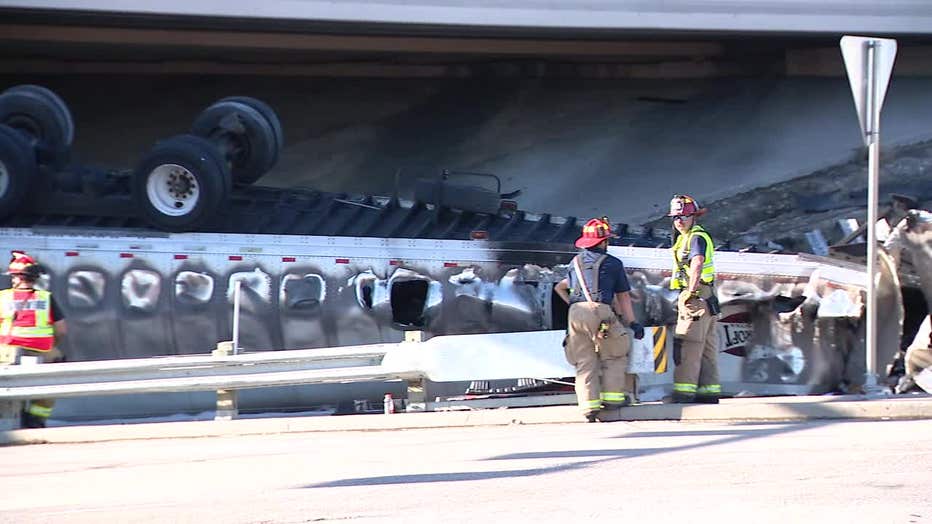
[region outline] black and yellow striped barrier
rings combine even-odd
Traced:
[[[659,374],[667,372],[668,366],[668,352],[666,348],[667,336],[668,329],[664,326],[658,327],[651,327],[654,344],[653,350],[654,360],[654,371]]]

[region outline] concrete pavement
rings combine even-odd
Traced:
[[[0,522],[90,524],[113,522],[140,524],[374,523],[439,522],[446,524],[507,523],[712,522],[716,524],[857,523],[929,523],[932,511],[928,488],[932,481],[932,424],[924,420],[882,421],[826,420],[782,423],[741,423],[640,421],[605,424],[565,424],[456,427],[402,431],[354,431],[242,436],[234,438],[165,439],[35,446],[0,447],[0,461],[9,488],[0,492]]]
[[[502,408],[462,411],[336,416],[303,416],[222,421],[194,421],[71,426],[16,430],[0,433],[0,444],[78,443],[126,440],[260,435],[311,432],[374,431],[453,427],[582,423],[583,419],[576,406],[551,406],[547,407]],[[603,414],[606,421],[647,421],[668,420],[692,422],[763,422],[826,419],[901,420],[932,418],[932,395],[904,396],[809,396],[724,399],[719,405],[678,405],[650,402]]]

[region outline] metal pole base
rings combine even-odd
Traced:
[[[863,387],[865,396],[885,396],[893,394],[889,387],[882,385],[878,382],[878,376],[874,373],[868,372],[864,375],[865,379]]]

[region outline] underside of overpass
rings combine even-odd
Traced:
[[[357,77],[579,76],[601,78],[663,78],[799,74],[836,76],[842,74],[836,46],[845,20],[853,28],[885,21],[932,19],[932,9],[904,6],[872,19],[865,7],[851,6],[847,17],[828,8],[809,17],[822,30],[793,29],[786,11],[758,12],[774,20],[767,30],[743,30],[738,14],[715,26],[702,25],[703,10],[684,1],[670,3],[666,20],[695,11],[694,22],[668,27],[644,19],[642,28],[625,22],[639,17],[627,16],[623,7],[575,10],[535,8],[554,18],[549,24],[533,25],[524,17],[501,20],[489,18],[478,24],[425,23],[430,20],[444,21],[444,11],[425,10],[420,23],[378,22],[377,7],[386,4],[371,2],[371,10],[338,20],[312,19],[298,11],[290,11],[291,18],[270,18],[278,2],[272,0],[250,10],[251,18],[239,16],[236,6],[223,7],[224,16],[209,16],[204,2],[165,2],[161,14],[130,6],[109,6],[107,2],[80,2],[82,10],[33,8],[61,2],[6,2],[0,6],[0,71],[11,73],[72,74],[166,74]],[[899,34],[901,73],[927,73],[924,46],[932,37],[901,21]],[[568,13],[580,11],[594,17],[587,28],[576,25]],[[516,15],[507,8],[483,7],[487,15]],[[389,6],[388,12],[401,12],[403,5]],[[317,7],[318,16],[337,16]],[[604,28],[594,23],[604,13]],[[319,4],[310,0],[291,4]],[[646,16],[643,8],[634,14]]]
[[[507,191],[520,189],[519,206],[530,211],[579,216],[606,214],[636,223],[658,216],[673,190],[690,192],[707,201],[810,174],[859,156],[860,138],[835,32],[572,30],[484,27],[414,26],[247,19],[35,11],[19,9],[5,12],[0,23],[0,88],[31,82],[51,87],[68,102],[77,127],[73,153],[75,161],[129,170],[155,141],[186,131],[197,114],[213,101],[228,95],[252,95],[277,109],[285,130],[285,148],[280,164],[259,183],[280,186],[307,186],[330,191],[388,194],[394,191],[399,170],[403,197],[414,178],[447,169],[496,173]],[[920,34],[898,35],[899,54],[884,113],[885,144],[904,146],[932,138],[926,123],[932,115],[932,41]]]

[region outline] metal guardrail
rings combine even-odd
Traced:
[[[258,353],[233,355],[233,343],[220,343],[212,356],[179,356],[107,361],[0,366],[0,430],[19,428],[23,404],[31,399],[175,392],[217,390],[216,420],[229,420],[238,416],[237,390],[262,387],[370,381],[405,380],[420,383],[423,373],[414,370],[388,369],[381,364],[388,352],[399,344],[378,344],[374,345],[287,351],[270,351]]]
[[[237,416],[236,390],[274,386],[404,380],[409,382],[408,411],[426,410],[423,385],[424,379],[438,381],[487,380],[527,377],[571,377],[574,369],[566,363],[560,343],[564,331],[539,331],[534,332],[441,336],[421,342],[421,332],[409,332],[406,342],[302,350],[270,351],[234,355],[232,342],[221,343],[212,356],[198,355],[32,365],[0,365],[0,430],[17,427],[22,402],[32,399],[147,393],[185,392],[217,390],[217,419],[228,419]]]
[[[134,393],[199,391],[215,389],[235,389],[315,383],[404,378],[416,376],[418,372],[388,371],[379,366],[389,349],[398,344],[377,344],[375,345],[288,351],[274,351],[235,355],[206,356],[200,355],[17,366],[0,366],[0,400],[69,397]]]
[[[525,378],[549,379],[574,376],[575,369],[566,362],[561,342],[565,332],[556,330],[490,334],[438,336],[422,342],[421,332],[407,332],[406,342],[312,349],[257,352],[233,355],[231,342],[221,343],[212,355],[195,355],[48,364],[0,366],[0,430],[18,428],[22,402],[32,399],[217,390],[216,419],[225,420],[238,416],[236,390],[263,387],[401,380],[409,382],[405,407],[408,412],[445,407],[427,401],[424,381],[447,382]],[[723,376],[723,388],[727,384],[730,391],[751,391],[757,394],[803,394],[808,386],[735,383]],[[672,371],[661,374],[642,374],[642,387],[662,389],[672,378]],[[651,336],[635,343],[655,349]],[[552,399],[566,404],[570,395]]]
[[[528,377],[551,377],[572,376],[575,370],[564,361],[561,343],[564,331],[536,331],[532,332],[440,336],[416,343],[410,341],[419,339],[420,332],[408,332],[413,336],[404,342],[300,350],[268,351],[234,355],[216,351],[214,356],[198,355],[49,364],[0,366],[0,400],[134,393],[200,391],[220,388],[237,389],[299,384],[372,380],[428,379],[439,381],[486,380]]]

